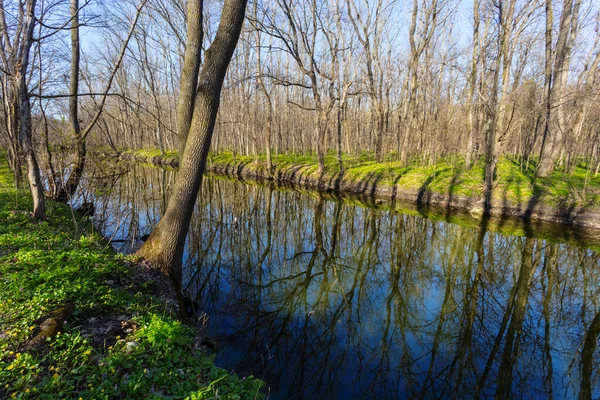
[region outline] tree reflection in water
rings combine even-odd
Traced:
[[[264,379],[271,389],[271,398],[437,398],[458,397],[537,398],[592,397],[599,389],[598,361],[594,359],[600,327],[600,267],[597,254],[590,249],[558,241],[506,235],[489,231],[485,221],[477,226],[452,224],[386,210],[356,206],[321,195],[212,178],[205,181],[193,220],[186,254],[185,285],[210,318],[207,331],[221,342],[216,362],[243,375],[253,374]],[[104,234],[130,238],[151,231],[166,203],[166,195],[173,181],[171,171],[135,168],[116,181],[92,184],[100,212],[98,220]]]

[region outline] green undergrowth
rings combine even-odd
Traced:
[[[343,179],[345,183],[365,187],[365,192],[374,187],[395,187],[399,190],[481,198],[484,192],[484,167],[483,160],[479,160],[470,168],[466,168],[462,159],[455,157],[439,160],[435,163],[422,164],[418,162],[405,164],[393,160],[377,163],[365,154],[354,156],[344,155],[343,160],[345,171]],[[556,169],[550,177],[535,179],[535,163],[527,164],[514,157],[505,157],[498,161],[493,196],[495,201],[515,204],[526,207],[533,203],[542,203],[554,207],[567,208],[577,206],[598,206],[600,202],[600,175],[596,176],[594,171],[581,163],[568,173]],[[276,171],[283,173],[294,171],[297,175],[306,174],[317,177],[317,160],[315,155],[287,154],[272,156]],[[257,157],[235,155],[229,151],[210,157],[209,161],[214,165],[242,165],[246,168],[266,170],[266,161],[264,155]],[[322,178],[327,181],[337,178],[339,174],[338,158],[330,153],[325,159],[325,173]]]
[[[178,152],[174,150],[165,151],[163,155],[159,149],[139,149],[137,150],[123,150],[123,154],[129,154],[141,158],[146,158],[148,161],[152,161],[154,159],[159,159],[167,163],[173,160],[178,159]]]
[[[392,159],[377,163],[368,152],[357,155],[343,155],[344,173],[343,179],[344,183],[362,187],[365,193],[376,187],[396,187],[397,190],[418,192],[423,194],[430,193],[477,198],[482,198],[484,193],[484,163],[481,158],[471,168],[466,168],[462,157],[453,157],[441,158],[434,163],[415,161],[406,164]],[[536,161],[527,163],[516,157],[504,157],[498,161],[493,196],[494,201],[527,207],[539,203],[563,209],[594,206],[600,205],[600,176],[582,162],[575,166],[569,173],[556,169],[550,177],[535,179]],[[301,176],[319,179],[317,157],[313,154],[280,154],[271,156],[277,173],[294,175],[298,180]],[[216,155],[210,155],[208,162],[213,165],[225,165],[260,171],[266,176],[266,155],[248,156],[227,152],[222,152]],[[326,182],[336,180],[339,175],[339,166],[337,156],[330,152],[325,158],[325,173],[320,178]],[[160,156],[160,150],[143,150],[127,151],[132,154],[149,159]],[[167,152],[164,159],[169,160],[178,157],[176,151]]]
[[[464,160],[460,157],[449,157],[426,163],[416,161],[406,164],[392,159],[377,163],[368,152],[358,155],[343,155],[344,173],[343,179],[344,183],[362,187],[365,194],[375,187],[394,187],[398,190],[417,192],[424,194],[430,193],[477,198],[482,198],[484,193],[484,163],[481,159],[469,168],[465,167]],[[528,164],[516,157],[504,157],[498,161],[493,196],[494,201],[520,206],[524,208],[540,203],[553,207],[564,209],[576,207],[600,206],[600,175],[596,175],[594,170],[581,162],[568,173],[556,170],[547,178],[535,178],[535,160]],[[319,178],[317,158],[315,154],[280,154],[271,156],[277,173],[294,175],[298,181],[300,177]],[[258,171],[267,176],[266,155],[252,156],[241,155],[230,152],[209,155],[208,164],[241,167],[245,169]],[[339,177],[339,163],[336,155],[330,152],[325,158],[325,172],[321,178],[324,182],[333,181]],[[166,152],[164,157],[160,157],[160,151],[155,149],[127,150],[128,153],[145,158],[151,161],[157,157],[168,161],[178,157],[177,151]]]
[[[14,190],[4,160],[0,156],[0,398],[59,398],[126,399],[145,398],[240,399],[261,397],[259,390],[261,382],[251,377],[243,379],[215,366],[211,355],[204,349],[195,345],[197,331],[173,318],[164,302],[157,297],[151,282],[140,278],[139,272],[142,268],[129,263],[126,257],[116,253],[106,245],[88,221],[77,217],[68,206],[49,202],[47,221],[33,222],[29,215],[31,200],[26,192]],[[50,316],[65,305],[75,305],[60,333],[32,347],[32,338],[38,334]]]

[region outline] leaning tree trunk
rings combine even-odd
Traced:
[[[183,155],[194,110],[194,103],[198,82],[198,78],[201,62],[201,51],[203,39],[202,14],[203,6],[203,0],[188,0],[187,9],[187,31],[186,35],[187,39],[185,50],[177,109],[177,129],[179,144],[179,156],[183,158]]]
[[[244,19],[246,0],[226,0],[224,5],[220,23],[214,41],[206,53],[205,60],[199,79],[199,85],[196,94],[192,119],[184,152],[181,158],[180,167],[166,211],[146,242],[137,253],[165,274],[171,276],[177,285],[181,286],[183,252],[193,210],[201,184],[207,156],[210,146],[220,99],[220,94],[226,71],[236,46]]]

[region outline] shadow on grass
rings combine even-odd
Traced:
[[[341,183],[345,174],[345,169],[341,172],[337,171],[331,175],[328,182],[327,183],[327,192],[333,192],[337,193],[341,192]],[[324,172],[321,176],[321,180],[324,175]]]
[[[451,180],[448,189],[447,196],[447,200],[445,208],[445,218],[448,222],[450,218],[450,213],[452,208],[452,204],[454,200],[454,189],[460,185],[459,177],[461,172],[460,168],[454,168]]]
[[[418,191],[417,196],[416,202],[418,211],[423,214],[426,208],[430,205],[431,197],[430,198],[431,193],[428,189],[430,185],[436,178],[439,175],[450,170],[449,166],[448,168],[443,169],[439,171],[435,171],[430,175],[427,178],[420,187]]]
[[[303,177],[307,171],[312,166],[308,165],[298,164],[297,165],[287,166],[282,167],[276,171],[277,176],[277,180],[288,180],[294,182],[300,183]]]
[[[440,170],[434,170],[432,174],[427,177],[427,178],[420,187],[418,193],[418,199],[420,203],[424,199],[424,195],[428,193],[428,187],[434,180],[438,178],[443,174],[447,172],[451,169],[450,167],[446,167]]]
[[[398,189],[397,185],[401,178],[406,175],[414,169],[414,167],[412,166],[407,166],[403,171],[394,178],[392,185],[391,201],[392,205],[395,205],[397,199]]]
[[[371,197],[375,197],[376,192],[378,183],[380,182],[383,176],[383,171],[378,171],[376,172],[368,173],[364,179],[361,179],[358,185],[358,190],[362,193]]]

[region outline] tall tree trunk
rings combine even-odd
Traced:
[[[246,0],[225,0],[219,26],[214,41],[206,52],[205,61],[199,77],[199,83],[194,103],[193,115],[184,152],[181,158],[180,167],[166,211],[146,242],[137,253],[165,274],[172,277],[176,285],[180,288],[182,275],[182,261],[184,248],[191,218],[201,184],[207,156],[210,146],[220,99],[221,90],[226,71],[236,46],[244,19]]]
[[[490,86],[489,105],[487,119],[485,127],[485,161],[484,194],[484,215],[490,215],[495,178],[497,158],[496,149],[497,125],[497,115],[498,89],[497,89],[499,77],[499,57],[498,61],[494,63]]]
[[[271,145],[273,118],[273,107],[270,93],[265,85],[263,75],[262,66],[261,35],[258,26],[255,30],[256,42],[257,66],[256,64],[257,72],[257,82],[265,98],[267,105],[266,127],[264,135],[266,153],[267,169],[270,178],[273,173],[273,167],[271,149]],[[255,2],[254,9],[254,20],[258,22],[258,2]]]
[[[498,97],[496,116],[496,151],[498,155],[503,154],[507,136],[508,126],[508,121],[506,121],[507,96],[510,88],[510,74],[512,62],[511,40],[515,39],[512,35],[516,2],[516,0],[511,0],[507,2],[500,3],[502,12],[501,19],[501,42],[498,57],[502,59],[501,90]]]
[[[418,0],[413,0],[413,8],[409,33],[410,50],[411,56],[408,67],[408,70],[410,74],[410,84],[406,87],[409,89],[408,100],[405,107],[404,118],[404,135],[401,148],[400,158],[402,163],[407,163],[409,155],[407,148],[409,143],[409,138],[413,135],[413,131],[415,127],[416,111],[416,102],[419,59],[420,55],[417,48],[415,37],[418,12]]]
[[[565,114],[564,90],[567,84],[571,52],[578,28],[579,11],[581,0],[565,0],[563,7],[554,61],[553,73],[549,95],[550,109],[556,109],[556,112],[550,112],[548,131],[542,148],[540,164],[538,170],[538,176],[547,176],[551,174],[555,166],[560,160],[563,149],[563,142],[564,136],[563,131],[566,127]],[[545,8],[548,10],[548,3]]]
[[[32,130],[31,107],[30,99],[27,82],[27,74],[31,47],[33,40],[33,33],[35,22],[34,12],[35,10],[36,0],[29,0],[27,3],[23,29],[23,37],[19,57],[20,63],[15,77],[18,86],[20,121],[20,139],[26,159],[28,167],[28,178],[31,192],[33,199],[33,215],[34,219],[45,219],[45,201],[44,190],[32,138]]]
[[[425,52],[426,56],[425,67],[425,71],[427,69],[428,61],[431,55],[429,46],[434,36],[434,33],[438,24],[438,15],[440,11],[438,7],[438,1],[434,0],[428,5],[423,2],[421,11],[419,11],[419,0],[413,0],[413,8],[409,32],[410,58],[408,66],[408,75],[410,75],[410,89],[408,97],[408,103],[404,109],[405,117],[405,125],[403,142],[400,157],[401,161],[405,163],[408,161],[409,155],[407,148],[410,135],[414,139],[415,137],[414,132],[419,134],[417,145],[418,152],[422,151],[424,136],[423,127],[427,110],[423,105],[423,125],[419,121],[419,111],[417,103],[417,97],[420,96],[425,100],[426,90],[426,85],[423,85],[419,91],[418,82],[421,56]],[[419,32],[417,32],[417,21],[419,21]]]
[[[87,152],[85,138],[82,137],[78,114],[79,73],[80,65],[79,21],[79,0],[70,0],[71,29],[71,59],[69,96],[69,129],[76,146],[76,150],[73,162],[73,168],[65,184],[61,186],[55,194],[54,199],[58,201],[65,202],[69,201],[74,194],[79,184],[84,169]]]
[[[469,115],[468,119],[469,129],[469,134],[465,159],[466,168],[470,168],[472,164],[473,153],[475,136],[477,135],[479,122],[477,116],[477,108],[478,102],[475,96],[475,91],[477,82],[477,78],[479,51],[479,0],[474,0],[473,20],[474,24],[473,39],[473,44],[470,75],[469,80],[469,90],[468,105]]]
[[[188,0],[187,7],[187,37],[180,86],[180,90],[177,109],[177,131],[179,139],[179,157],[183,157],[186,143],[194,111],[194,104],[198,82],[198,78],[201,62],[201,53],[203,38],[203,26],[202,22],[203,8],[203,0]]]
[[[544,91],[543,95],[544,109],[544,127],[540,155],[540,164],[537,172],[539,176],[546,176],[551,173],[554,166],[553,162],[550,158],[549,150],[550,146],[549,143],[551,107],[550,96],[551,96],[552,74],[552,43],[553,15],[552,0],[545,0],[545,19],[546,23],[545,30],[545,56],[544,79]]]
[[[78,113],[79,75],[80,61],[79,24],[79,0],[71,0],[70,11],[72,20],[71,33],[71,53],[70,88],[69,109],[69,122],[70,128],[77,145],[77,151],[74,165],[74,169],[66,185],[66,190],[69,197],[72,197],[79,183],[84,168],[86,156],[86,142],[81,136],[81,130]]]
[[[87,126],[82,130],[80,126],[78,114],[79,73],[80,67],[79,21],[79,0],[71,0],[70,6],[71,20],[71,39],[72,51],[69,106],[69,127],[77,147],[73,163],[73,168],[66,182],[54,197],[56,201],[66,202],[70,200],[76,191],[82,177],[85,166],[87,154],[86,140],[87,136],[98,121],[101,115],[115,76],[118,71],[139,18],[141,11],[147,0],[141,0],[140,4],[137,8],[136,14],[132,22],[127,36],[122,45],[121,50],[107,83],[96,112]]]

